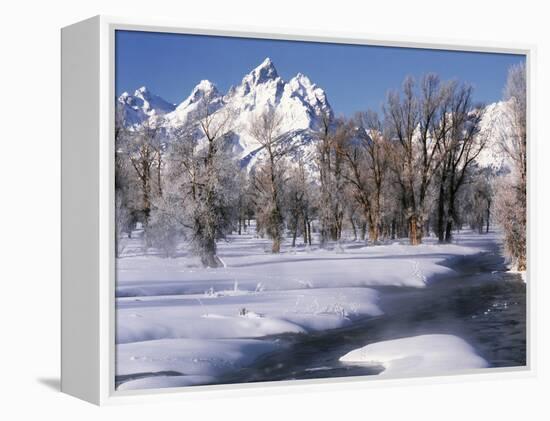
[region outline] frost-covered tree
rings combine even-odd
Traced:
[[[262,161],[255,170],[253,182],[254,183],[256,212],[257,222],[261,230],[267,234],[272,240],[272,253],[279,253],[284,234],[284,221],[283,206],[285,183],[284,171],[286,167],[286,158],[296,145],[284,130],[284,116],[271,107],[262,113],[256,116],[250,125],[249,134],[260,144],[265,154]]]
[[[231,231],[235,217],[237,194],[237,178],[238,164],[231,151],[231,128],[233,117],[229,110],[216,108],[216,97],[205,96],[197,110],[184,126],[174,133],[169,152],[167,182],[155,208],[160,238],[167,238],[170,247],[170,239],[180,231],[184,232],[191,243],[193,250],[205,267],[218,267],[223,264],[217,255],[217,241]]]
[[[151,245],[161,251],[165,257],[175,257],[179,241],[186,236],[184,228],[188,226],[187,221],[181,217],[181,207],[185,202],[169,188],[167,194],[158,197],[153,202],[152,210],[149,225],[149,238]]]
[[[125,141],[127,140],[126,129],[123,123],[123,114],[121,108],[117,106],[115,120],[115,225],[116,229],[115,238],[115,248],[116,258],[120,255],[122,248],[120,238],[125,231],[131,236],[129,203],[130,189],[130,179],[128,171],[127,160],[124,154]]]
[[[441,143],[446,133],[446,125],[445,90],[443,89],[438,76],[434,74],[426,74],[417,88],[413,79],[408,76],[403,83],[402,94],[395,91],[390,92],[384,107],[386,127],[389,131],[389,136],[392,141],[388,149],[390,166],[393,170],[395,179],[401,190],[401,198],[408,224],[409,239],[412,245],[421,244],[423,236],[425,217],[430,212],[430,194],[433,180],[442,161],[440,157]]]
[[[465,191],[462,210],[464,217],[469,223],[471,228],[476,230],[480,233],[488,233],[489,231],[492,215],[493,200],[495,177],[491,168],[477,168],[475,177],[472,183],[465,186]]]
[[[417,181],[416,150],[415,145],[416,141],[415,132],[417,128],[419,119],[419,107],[417,98],[414,91],[414,82],[412,78],[407,78],[403,84],[403,97],[396,91],[391,91],[388,95],[386,104],[384,108],[385,114],[385,119],[392,141],[389,150],[390,164],[395,176],[396,181],[400,187],[401,193],[402,205],[406,215],[410,240],[411,244],[418,244],[422,238],[417,232],[421,227],[420,207],[417,202],[416,187]]]
[[[292,246],[295,247],[297,237],[300,229],[303,236],[303,243],[311,245],[311,219],[314,212],[313,204],[314,186],[306,169],[303,159],[300,157],[297,164],[289,168],[286,185],[285,198],[285,206],[288,223],[287,224],[292,234]]]
[[[378,116],[375,112],[370,111],[357,114],[349,127],[349,134],[346,141],[339,150],[346,165],[344,176],[349,185],[349,192],[352,199],[356,201],[362,211],[363,220],[367,222],[369,233],[369,240],[374,243],[378,242],[382,227],[382,213],[383,191],[387,173],[386,142],[383,132],[383,125]]]
[[[527,229],[527,105],[526,72],[525,63],[521,63],[510,68],[504,92],[504,98],[506,102],[506,106],[504,122],[506,129],[502,130],[501,147],[512,164],[512,173],[498,186],[497,217],[500,224],[504,228],[505,240],[505,246],[507,253],[517,270],[526,270],[527,245],[526,243]]]
[[[343,158],[339,150],[346,141],[349,135],[349,127],[343,119],[335,120],[329,113],[323,113],[321,120],[321,126],[316,135],[317,146],[316,161],[319,172],[319,188],[320,192],[317,205],[320,228],[320,246],[324,248],[329,240],[335,241],[339,240],[341,236],[345,211],[344,188],[345,184]]]
[[[136,205],[144,230],[145,242],[147,247],[151,245],[148,233],[152,202],[157,195],[161,193],[161,171],[162,165],[163,141],[161,125],[147,119],[140,127],[126,131],[126,139],[123,146],[120,151],[120,156],[125,158],[132,169],[132,175],[138,187],[134,192],[139,195],[139,204]]]
[[[246,232],[250,223],[251,218],[254,216],[253,195],[252,183],[245,169],[241,169],[237,174],[236,187],[237,185],[237,200],[236,204],[237,208],[236,210],[237,218],[237,231],[238,235],[242,235],[243,229]]]
[[[445,133],[440,144],[441,163],[439,169],[439,188],[437,222],[437,233],[440,242],[451,242],[454,224],[458,224],[459,220],[457,201],[461,189],[472,175],[470,170],[475,161],[487,143],[487,133],[480,134],[480,126],[484,112],[484,107],[473,103],[472,96],[473,91],[472,86],[450,82],[444,90],[445,117],[440,124],[445,125]]]

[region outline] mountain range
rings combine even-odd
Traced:
[[[117,105],[123,120],[123,124],[129,127],[138,127],[146,121],[159,121],[169,133],[185,124],[201,106],[207,98],[213,112],[227,107],[234,114],[233,130],[235,137],[233,141],[234,152],[240,156],[243,166],[252,167],[262,153],[261,145],[250,134],[250,126],[254,118],[269,108],[274,109],[283,119],[281,131],[289,134],[292,141],[299,144],[294,153],[313,166],[313,159],[309,159],[315,151],[313,133],[320,128],[323,116],[333,116],[334,114],[325,92],[306,76],[300,72],[288,81],[282,80],[270,58],[266,58],[261,64],[244,76],[239,84],[230,88],[225,94],[220,93],[214,83],[208,80],[202,80],[194,88],[186,99],[179,104],[172,104],[151,92],[145,87],[141,87],[132,94],[125,92],[117,98]],[[492,135],[488,146],[479,157],[480,165],[498,170],[505,164],[498,147],[496,136]],[[482,122],[482,131],[495,131],[495,121],[499,120],[505,106],[503,101],[487,105],[485,116]]]
[[[147,120],[155,120],[162,116],[161,123],[168,132],[182,126],[204,103],[206,97],[214,111],[226,107],[230,109],[235,117],[233,128],[236,138],[233,143],[235,151],[239,155],[245,165],[250,166],[257,160],[261,148],[259,144],[250,134],[250,123],[267,108],[273,108],[283,119],[282,132],[292,134],[293,141],[301,143],[300,154],[306,156],[314,152],[311,142],[312,133],[319,128],[323,114],[332,116],[333,112],[325,92],[305,75],[299,73],[287,82],[281,78],[270,58],[266,58],[262,63],[242,78],[240,84],[232,87],[224,94],[220,93],[217,88],[211,81],[203,80],[198,83],[187,98],[178,105],[172,104],[153,94],[145,87],[136,90],[133,95],[126,92],[121,95],[117,101],[125,126],[137,127]]]

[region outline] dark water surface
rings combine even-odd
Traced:
[[[263,357],[253,366],[229,374],[218,380],[217,384],[298,379],[324,378],[378,374],[382,371],[381,367],[356,366],[339,363],[339,358],[351,350],[376,342],[424,334],[454,334],[467,341],[493,367],[505,367],[522,366],[526,365],[526,285],[518,275],[505,272],[504,261],[496,244],[490,251],[453,261],[452,267],[458,272],[457,276],[435,282],[424,288],[384,287],[372,287],[381,293],[380,307],[385,312],[382,316],[360,320],[348,327],[318,333],[278,335],[272,338],[285,344],[280,351]]]

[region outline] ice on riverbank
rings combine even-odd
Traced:
[[[458,370],[484,368],[489,365],[482,357],[478,356],[473,348],[466,342],[457,336],[440,334],[431,334],[398,339],[374,343],[352,351],[341,357],[340,361],[353,364],[381,365],[385,368],[381,375],[397,376],[402,377],[406,376],[442,374]]]

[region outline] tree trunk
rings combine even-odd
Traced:
[[[273,239],[272,248],[272,253],[280,253],[281,242],[280,238],[275,238]]]
[[[294,221],[293,233],[292,244],[293,249],[296,245],[296,241],[298,229],[299,217],[297,214]]]
[[[377,224],[371,223],[369,225],[369,239],[372,244],[376,244],[378,242],[379,236],[379,232]]]
[[[415,217],[411,217],[409,220],[409,236],[410,244],[412,245],[416,245],[416,237],[417,239],[416,230],[416,222]]]
[[[525,254],[521,254],[518,258],[517,270],[520,271],[525,271],[526,269],[526,258]]]
[[[353,217],[350,217],[350,221],[352,228],[354,239],[353,241],[356,241],[357,239],[357,233],[356,226],[354,222]]]
[[[303,241],[305,245],[308,243],[308,219],[306,215],[304,215],[303,220]]]
[[[202,249],[200,252],[201,263],[202,263],[204,267],[217,268],[223,266],[223,264],[216,254],[216,243],[215,239],[211,238],[206,238],[202,244]]]
[[[202,263],[204,267],[215,268],[222,267],[223,265],[220,260],[215,254],[211,252],[204,253],[206,254],[201,255],[201,263]]]
[[[487,228],[485,229],[485,233],[488,233],[489,231],[489,221],[491,218],[491,200],[487,201]]]
[[[330,238],[332,241],[336,241],[339,239],[338,236],[338,215],[336,211],[335,210],[333,217],[333,223],[330,230]]]
[[[443,243],[445,240],[445,234],[444,230],[445,220],[445,201],[444,203],[445,197],[443,184],[443,180],[440,185],[438,202],[437,225],[437,231],[438,239],[439,243]]]
[[[420,219],[417,215],[413,214],[409,219],[409,239],[411,245],[418,245],[422,243],[422,224]]]
[[[445,242],[449,244],[452,240],[452,235],[453,223],[456,219],[455,208],[455,195],[453,190],[451,189],[449,196],[448,209],[446,226],[445,235]]]
[[[162,182],[161,173],[162,161],[161,156],[159,151],[159,155],[157,169],[157,175],[158,193],[161,198],[163,195]]]
[[[445,241],[446,243],[450,243],[452,240],[452,231],[453,225],[452,218],[449,218],[447,221],[446,225],[445,234]]]
[[[366,229],[367,225],[366,222],[363,222],[361,225],[361,240],[364,241],[365,241],[366,237]]]

